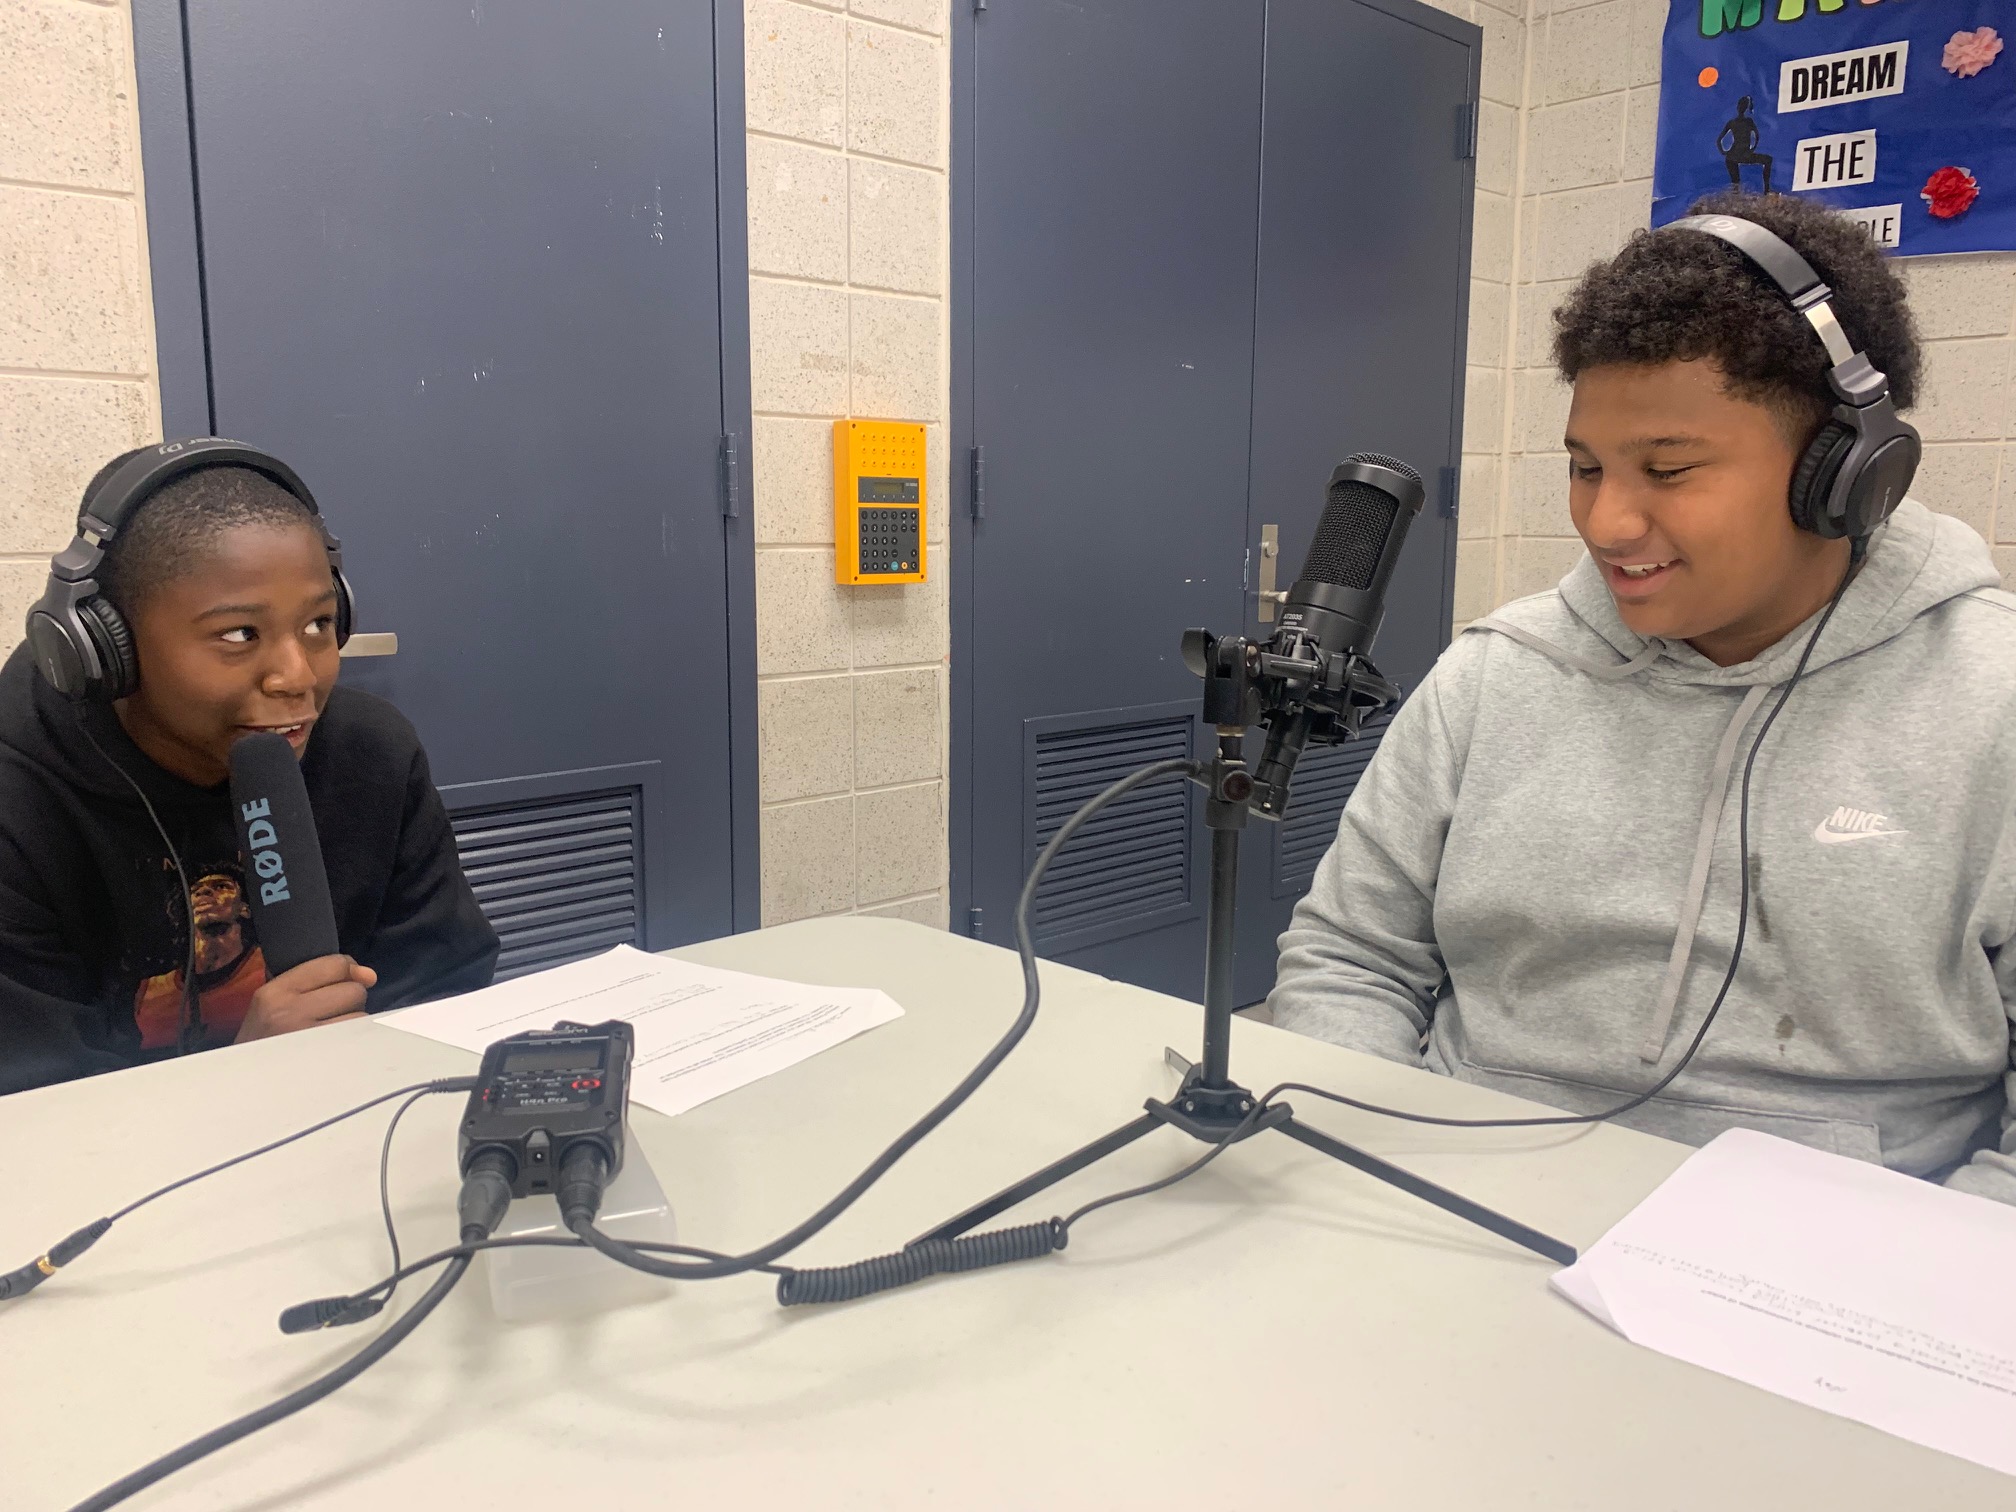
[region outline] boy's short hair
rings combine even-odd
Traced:
[[[1831,363],[1817,335],[1774,282],[1736,248],[1706,234],[1639,230],[1616,256],[1587,270],[1554,317],[1553,360],[1570,382],[1586,369],[1609,364],[1657,365],[1676,360],[1711,359],[1723,370],[1733,396],[1769,405],[1780,413],[1799,445],[1811,438],[1835,403],[1825,378]],[[1814,200],[1730,191],[1699,200],[1692,213],[1742,217],[1768,229],[1799,251],[1834,292],[1833,307],[1850,343],[1887,376],[1895,408],[1905,411],[1916,399],[1922,355],[1904,290],[1889,261],[1858,223]]]
[[[186,573],[225,532],[243,526],[282,528],[297,524],[313,525],[313,514],[302,501],[263,473],[242,466],[218,465],[183,474],[146,498],[107,547],[98,582],[105,597],[129,619],[150,594]],[[85,489],[87,503],[115,469],[135,453],[128,452],[106,464]]]

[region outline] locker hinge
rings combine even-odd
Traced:
[[[1455,466],[1445,465],[1439,469],[1440,513],[1444,519],[1455,519],[1458,515],[1458,470]]]
[[[1457,112],[1456,155],[1459,160],[1472,160],[1477,156],[1481,108],[1478,102],[1472,101],[1459,106]]]
[[[969,506],[971,518],[976,521],[985,520],[986,513],[984,447],[975,445],[970,450]]]
[[[726,433],[722,436],[720,451],[722,479],[722,514],[729,519],[739,519],[741,506],[741,463],[740,436],[736,433]]]
[[[968,909],[967,930],[969,937],[979,939],[983,937],[983,927],[982,923],[983,911],[981,907],[975,906]]]
[[[984,12],[988,9],[988,0],[973,0],[973,9],[976,14]]]

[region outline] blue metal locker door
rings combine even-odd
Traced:
[[[506,936],[505,968],[530,966],[626,937],[660,948],[732,930],[729,576],[721,508],[720,437],[748,396],[724,379],[723,310],[738,307],[742,266],[724,295],[717,223],[715,13],[705,0],[601,0],[589,6],[514,0],[187,0],[188,77],[214,426],[294,461],[343,538],[366,629],[399,635],[396,658],[345,662],[345,679],[391,698],[420,726],[485,904]],[[724,213],[743,215],[738,182]]]
[[[969,765],[955,823],[969,826],[960,897],[981,910],[984,937],[1004,942],[1025,869],[1038,848],[1082,799],[1140,763],[1195,748],[1199,686],[1179,660],[1185,624],[1237,625],[1241,612],[1259,154],[1262,0],[1013,0],[971,18],[972,103],[966,138],[970,327],[958,389],[971,393],[970,438],[984,448],[986,513],[970,533],[970,580],[959,584]],[[1196,802],[1186,784],[1165,782],[1115,809],[1059,858],[1036,924],[1044,955],[1171,992],[1194,994],[1201,979],[1204,855]]]
[[[1250,541],[1266,523],[1280,526],[1279,585],[1287,588],[1307,551],[1334,463],[1361,449],[1395,455],[1422,472],[1429,498],[1409,534],[1372,655],[1382,671],[1412,691],[1448,641],[1457,526],[1449,514],[1461,451],[1474,156],[1469,132],[1481,51],[1478,28],[1408,0],[1269,0],[1254,390]],[[1258,1001],[1272,987],[1276,940],[1334,833],[1344,804],[1384,722],[1355,745],[1313,752],[1300,763],[1288,817],[1278,825],[1254,821],[1243,850],[1237,985],[1241,1002]]]

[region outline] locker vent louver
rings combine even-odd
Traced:
[[[1360,739],[1344,744],[1307,750],[1297,764],[1292,784],[1288,814],[1278,825],[1276,838],[1275,897],[1298,896],[1308,888],[1320,860],[1334,840],[1344,808],[1377,747],[1391,716],[1381,716],[1368,724]]]
[[[451,821],[462,866],[480,906],[503,942],[496,977],[504,980],[594,954],[622,942],[642,946],[639,866],[641,851],[639,791],[629,788],[451,814]]]
[[[1190,783],[1164,778],[1112,803],[1078,833],[1048,869],[1035,906],[1034,933],[1039,946],[1062,937],[1117,925],[1189,903],[1191,886]],[[1035,737],[1028,862],[1086,800],[1138,767],[1163,759],[1190,757],[1196,720],[1189,716],[1041,734]]]

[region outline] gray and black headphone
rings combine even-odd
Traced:
[[[53,559],[44,596],[27,612],[27,634],[39,672],[53,688],[72,700],[107,702],[130,695],[138,685],[139,668],[130,629],[115,606],[100,593],[98,578],[108,545],[152,495],[179,477],[207,467],[234,466],[258,471],[300,501],[312,516],[324,546],[336,591],[336,638],[339,647],[349,639],[354,617],[354,597],[342,569],[341,542],[330,533],[310,492],[294,470],[267,453],[233,440],[203,436],[128,452],[82,500],[75,539]]]
[[[1826,538],[1865,542],[1903,500],[1923,451],[1917,431],[1894,412],[1887,377],[1851,346],[1831,306],[1832,291],[1799,252],[1767,228],[1737,216],[1707,215],[1678,219],[1668,226],[1705,233],[1733,246],[1777,284],[1795,310],[1811,324],[1830,357],[1829,385],[1837,400],[1830,417],[1795,466],[1788,500],[1795,525]]]

